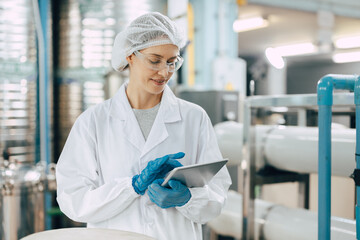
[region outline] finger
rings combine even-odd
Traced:
[[[162,208],[162,207],[161,203],[155,195],[157,195],[151,192],[148,192],[149,197],[151,201],[159,207]]]
[[[173,190],[165,187],[160,186],[159,184],[154,183],[152,184],[147,188],[150,190],[154,193],[159,194],[167,194],[171,191]]]
[[[185,155],[185,153],[183,152],[179,152],[174,154],[169,154],[168,156],[172,159],[180,159],[184,157]]]
[[[174,159],[169,159],[166,164],[167,165],[168,165],[173,168],[174,168],[178,167],[183,166],[180,162]],[[171,168],[170,170],[172,170]]]
[[[163,165],[169,158],[169,155],[165,155],[167,156],[164,156],[160,158],[158,158],[149,162],[149,165],[150,163],[152,169],[156,169]]]
[[[183,187],[187,187],[179,181],[175,180],[169,180],[169,181],[168,183],[171,188],[177,190],[181,189]]]
[[[157,177],[162,178],[167,174],[167,173],[177,167],[179,167],[183,166],[180,162],[174,159],[169,159],[161,168],[160,175]]]
[[[180,159],[184,157],[185,155],[185,153],[181,152],[180,152],[173,154],[169,154],[157,159],[153,160],[155,162],[152,165],[153,169],[158,168],[164,164],[170,159]]]
[[[165,163],[170,159],[180,159],[184,157],[185,155],[185,153],[181,152],[177,152],[179,153],[166,155],[160,158],[158,158],[154,160],[149,162],[148,164],[151,169],[156,170],[157,170]]]
[[[158,198],[156,198],[154,193],[149,189],[147,192],[148,195],[150,200],[157,205],[158,205],[157,200],[156,199]]]
[[[153,193],[157,192],[161,192],[162,191],[162,187],[158,184],[153,182],[153,183],[149,185],[148,189],[152,191]]]

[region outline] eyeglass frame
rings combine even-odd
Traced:
[[[166,66],[163,65],[165,64],[161,64],[161,67],[151,66],[151,64],[156,64],[151,61],[147,55],[148,54],[144,54],[139,51],[134,51],[134,55],[137,57],[138,57],[143,60],[147,60],[147,62],[145,62],[145,65],[150,69],[156,71],[160,71],[167,67],[167,69],[168,72],[175,72],[180,69],[184,61],[183,57],[179,56],[181,55],[176,55],[176,58],[174,62],[165,62],[165,63]],[[178,64],[179,64],[177,68],[174,66],[174,70],[171,69],[171,65],[176,63],[179,62]],[[165,61],[163,60],[161,60],[162,63]]]

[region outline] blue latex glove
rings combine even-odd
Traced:
[[[156,179],[165,178],[166,174],[175,168],[178,167],[183,166],[180,162],[175,159],[171,158],[169,160],[164,163],[161,170]]]
[[[143,195],[148,187],[155,179],[162,178],[170,171],[174,168],[182,165],[175,159],[180,159],[184,157],[185,154],[182,152],[177,152],[179,153],[166,155],[160,158],[150,161],[140,174],[133,176],[132,181],[132,185],[134,189],[138,194]]]
[[[169,188],[160,186],[165,179],[156,179],[148,188],[148,193],[150,200],[160,207],[163,208],[169,208],[173,207],[182,206],[186,204],[191,198],[191,194],[188,188],[183,184],[179,181],[175,180],[171,180],[168,182]]]

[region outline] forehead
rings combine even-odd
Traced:
[[[173,57],[179,54],[179,50],[177,46],[170,44],[164,44],[166,45],[162,45],[150,47],[142,50],[141,52],[147,54],[151,54],[158,55],[165,58],[172,57]]]

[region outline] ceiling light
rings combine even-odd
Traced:
[[[355,48],[360,47],[360,36],[354,36],[352,37],[348,37],[340,38],[336,40],[335,39],[334,45],[335,43],[336,48],[344,49],[351,48]]]
[[[299,44],[290,45],[275,47],[274,49],[282,56],[289,56],[302,55],[314,53],[318,51],[318,48],[312,43],[303,43]]]
[[[265,54],[267,59],[270,63],[272,65],[276,68],[279,69],[283,69],[285,65],[285,63],[281,55],[273,48],[268,48],[265,50]]]
[[[354,52],[340,53],[334,54],[332,58],[335,63],[340,63],[355,62],[359,62],[360,60],[360,51],[358,51]]]
[[[262,17],[254,17],[252,18],[242,19],[238,19],[234,21],[233,26],[233,30],[236,32],[241,32],[263,28],[268,26],[268,20],[267,20]]]

